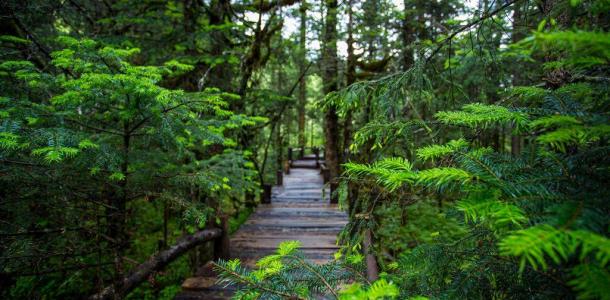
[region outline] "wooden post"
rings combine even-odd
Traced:
[[[256,194],[253,192],[247,191],[245,194],[245,206],[248,208],[255,208],[257,204],[256,201]]]
[[[230,258],[230,248],[229,215],[224,214],[220,217],[221,225],[220,223],[221,231],[221,236],[214,240],[214,260],[222,259],[226,260]]]
[[[263,191],[262,196],[261,203],[266,204],[272,203],[271,202],[271,198],[272,186],[268,184],[264,184],[263,187]]]
[[[377,263],[375,257],[372,252],[371,248],[372,244],[372,238],[371,234],[370,229],[366,229],[364,233],[363,246],[363,250],[365,253],[366,258],[367,276],[368,281],[373,282],[378,279],[379,273]]]
[[[338,194],[336,192],[338,188],[338,178],[333,178],[332,183],[331,181],[329,185],[330,187],[330,203],[333,204],[338,204],[339,200]],[[330,169],[329,171],[329,182],[330,180]]]
[[[330,179],[330,170],[325,166],[327,165],[322,164],[321,167],[321,172],[323,176],[323,180],[324,184],[328,183]]]
[[[304,153],[305,149],[303,145],[302,147],[301,145],[299,155],[299,159],[303,159],[304,157]]]
[[[283,185],[283,172],[280,168],[280,170],[277,170],[276,175],[276,185],[280,186]]]
[[[315,148],[312,148],[312,150],[315,156],[316,168],[320,168],[319,157],[319,149],[317,147],[313,147]]]
[[[293,149],[289,147],[288,150],[288,161],[291,162],[292,162],[293,158],[292,155]]]

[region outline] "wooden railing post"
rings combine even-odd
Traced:
[[[293,156],[293,149],[289,147],[288,150],[288,159],[289,163],[291,163],[293,159],[292,154]]]
[[[283,185],[283,172],[280,168],[278,171],[277,169],[276,176],[276,185],[280,186]]]
[[[305,150],[304,146],[301,146],[300,149],[299,155],[299,159],[303,159],[305,154]]]
[[[321,173],[323,177],[323,181],[325,185],[327,183],[330,181],[330,170],[327,168],[325,164],[322,164],[321,167]]]
[[[221,236],[214,240],[214,260],[222,259],[226,260],[230,258],[230,241],[229,215],[223,214],[220,218],[221,223],[220,226],[221,231]]]
[[[320,168],[319,155],[319,149],[317,147],[313,147],[312,150],[315,156],[315,158],[316,168]]]
[[[263,187],[263,191],[261,201],[261,203],[266,204],[272,203],[271,202],[272,186],[268,184],[264,184]]]

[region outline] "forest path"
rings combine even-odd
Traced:
[[[324,190],[323,179],[319,169],[315,168],[315,159],[307,156],[300,160],[294,161],[289,175],[284,175],[283,185],[273,187],[271,204],[260,204],[250,217],[230,239],[231,249],[231,257],[238,258],[247,266],[253,267],[256,261],[262,257],[273,253],[280,242],[288,240],[299,240],[302,244],[301,250],[308,259],[317,263],[323,263],[332,259],[334,254],[338,249],[336,242],[337,236],[348,221],[346,213],[339,210],[336,204],[329,204],[329,189]],[[182,285],[182,292],[175,298],[180,300],[193,299],[229,299],[235,290],[215,284],[216,278],[209,264],[200,269],[193,277],[186,279]]]

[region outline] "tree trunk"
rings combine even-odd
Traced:
[[[373,243],[372,239],[371,230],[367,228],[364,233],[363,246],[363,250],[365,253],[366,260],[367,276],[367,280],[371,282],[376,281],[379,277],[379,272],[377,262],[375,256],[372,251],[372,247]]]
[[[223,91],[232,92],[236,92],[232,88],[232,78],[235,76],[232,73],[231,66],[227,63],[222,63],[211,67],[209,74],[209,86],[216,87]],[[231,8],[229,0],[212,0],[209,5],[208,16],[210,25],[222,25],[227,21],[231,21]],[[211,36],[210,43],[214,46],[210,47],[210,55],[216,57],[222,56],[224,51],[232,48],[230,39],[229,39],[223,30],[216,30],[211,32]]]
[[[305,131],[305,124],[306,102],[307,102],[306,95],[306,77],[304,76],[299,80],[298,103],[298,143],[301,148],[305,147],[306,142]],[[300,8],[300,32],[298,60],[300,73],[303,74],[306,67],[306,32],[307,4],[305,0],[302,0]]]
[[[347,30],[348,34],[347,43],[347,51],[346,82],[347,86],[353,84],[356,80],[356,65],[357,59],[354,53],[353,21],[353,13],[352,6],[353,0],[349,0],[348,7],[348,25]],[[343,140],[341,149],[343,150],[342,162],[347,162],[348,158],[349,146],[351,143],[352,127],[352,123],[353,115],[351,111],[347,111],[343,125]]]
[[[414,20],[413,20],[415,16],[413,12],[414,8],[410,0],[404,0],[404,19],[402,23],[402,33],[403,48],[402,52],[403,60],[403,70],[407,70],[413,66],[414,61],[414,57],[413,44],[415,41],[415,31]]]
[[[513,13],[512,34],[511,38],[513,43],[520,41],[524,36],[523,31],[522,16],[521,12],[522,4],[518,1],[513,4]],[[516,155],[520,154],[522,145],[521,136],[517,134],[511,134],[511,154]],[[518,86],[523,84],[523,80],[521,76],[521,68],[515,68],[513,71],[513,86]]]
[[[323,39],[323,51],[322,56],[323,76],[323,90],[325,94],[335,91],[337,88],[337,73],[338,69],[337,52],[337,0],[325,0],[326,11],[325,22],[325,27]],[[338,117],[335,107],[331,105],[325,113],[325,137],[326,141],[325,154],[325,160],[330,173],[331,203],[338,203],[338,198],[334,193],[338,185],[338,177],[340,172],[339,165],[339,135]]]

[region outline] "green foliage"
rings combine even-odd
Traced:
[[[417,149],[416,153],[418,158],[424,161],[429,160],[434,162],[435,159],[438,159],[449,155],[455,153],[455,151],[468,146],[468,144],[463,138],[458,140],[453,140],[444,145],[431,145]]]
[[[456,202],[456,209],[463,212],[466,221],[480,222],[488,225],[491,229],[496,230],[506,228],[510,225],[520,227],[528,221],[524,211],[516,205],[508,203],[504,203],[498,200],[499,192],[485,191],[484,193],[478,192],[471,192],[468,198],[462,199]]]
[[[374,176],[379,184],[387,188],[391,191],[396,189],[406,182],[413,182],[416,178],[414,173],[411,170],[412,166],[408,160],[400,158],[386,158],[369,165],[364,165],[352,163],[346,163],[344,166],[346,175],[355,177]]]
[[[522,131],[529,122],[527,114],[520,112],[512,111],[505,107],[494,105],[488,105],[480,103],[466,104],[460,111],[444,111],[438,112],[435,116],[438,120],[446,124],[476,128],[487,129],[502,125],[512,125],[518,131]]]
[[[581,264],[573,268],[571,273],[574,278],[569,282],[579,294],[582,299],[610,299],[610,288],[609,290],[610,282],[610,275],[607,268],[601,268],[597,265],[584,263],[586,264]]]
[[[439,243],[450,240],[456,240],[464,237],[466,230],[461,221],[453,215],[449,215],[437,206],[439,204],[431,199],[423,199],[411,204],[403,204],[396,202],[383,203],[380,207],[375,210],[375,215],[379,221],[379,223],[375,233],[379,243],[393,253],[401,253],[406,251],[410,251],[413,245],[432,244]]]
[[[339,300],[346,300],[367,299],[371,300],[382,299],[394,299],[399,295],[399,291],[397,287],[383,279],[379,279],[371,284],[367,289],[363,288],[361,284],[358,283],[349,285],[349,286],[339,292]]]
[[[0,158],[3,162],[2,173],[8,172],[12,176],[3,176],[0,182],[3,190],[12,194],[13,200],[1,204],[2,215],[9,211],[17,212],[7,220],[12,226],[3,228],[2,248],[2,256],[20,256],[17,260],[3,262],[1,272],[18,274],[52,270],[34,281],[19,281],[26,286],[49,286],[39,294],[60,298],[92,292],[94,282],[106,282],[113,277],[113,265],[104,262],[123,258],[121,253],[138,246],[145,251],[134,254],[134,259],[142,261],[158,250],[160,238],[143,241],[137,239],[143,235],[155,236],[164,229],[158,226],[151,232],[137,234],[128,241],[127,224],[140,215],[127,213],[130,202],[145,198],[164,203],[169,214],[177,217],[172,225],[176,235],[203,229],[212,215],[218,212],[231,213],[242,206],[245,192],[254,193],[257,189],[257,173],[245,152],[235,148],[234,136],[243,128],[257,125],[267,119],[232,113],[228,103],[236,97],[213,88],[191,93],[164,87],[163,80],[191,71],[193,67],[174,60],[160,66],[135,65],[132,60],[142,52],[134,47],[116,47],[92,40],[61,36],[56,42],[66,48],[51,53],[51,65],[61,71],[40,70],[30,61],[6,60],[0,64],[2,82],[6,86],[0,106],[3,116],[0,126]],[[168,290],[138,291],[134,294],[150,298],[173,297],[178,290],[176,284],[190,272],[183,259],[174,277],[158,278]],[[28,234],[12,235],[20,228],[30,228],[24,231],[60,233],[58,238],[46,238],[33,242]],[[29,298],[37,289],[15,288],[10,291],[13,298]],[[64,265],[80,270],[63,279],[51,271]],[[53,259],[37,260],[39,255],[49,255]],[[35,248],[40,254],[22,255]],[[208,199],[218,199],[218,204],[210,203]],[[100,268],[86,268],[99,263]],[[98,278],[84,283],[84,278]],[[164,219],[157,214],[151,218]],[[101,240],[101,233],[109,240]],[[85,266],[82,271],[75,266]],[[116,243],[121,245],[118,253]]]
[[[545,270],[548,268],[547,255],[556,264],[567,261],[569,257],[578,253],[579,260],[583,260],[589,256],[594,257],[598,262],[600,267],[605,267],[610,260],[610,240],[606,238],[587,231],[569,231],[556,229],[550,226],[544,225],[540,225],[517,231],[503,239],[499,244],[499,248],[502,254],[509,256],[515,256],[520,258],[520,270],[524,269],[526,263],[528,263],[535,269],[540,267]]]
[[[423,185],[430,188],[435,188],[441,190],[450,186],[451,185],[462,185],[467,184],[473,180],[473,175],[462,169],[450,167],[443,167],[441,168],[433,168],[420,171],[417,175],[417,184]]]
[[[568,54],[564,58],[547,64],[547,68],[558,68],[565,67],[575,69],[580,71],[602,65],[605,65],[610,57],[610,52],[608,49],[610,46],[610,37],[607,32],[589,31],[556,31],[546,32],[538,31],[533,36],[532,47],[534,50],[551,51],[562,51]]]
[[[411,135],[411,131],[418,129],[423,127],[422,122],[416,121],[411,121],[407,122],[401,121],[395,121],[397,122],[385,123],[371,122],[358,129],[358,130],[354,135],[354,140],[350,147],[350,151],[356,151],[360,148],[369,143],[373,144],[372,145],[371,149],[380,149],[387,145],[391,145],[399,140],[407,138]]]
[[[338,299],[395,299],[399,294],[398,288],[390,282],[380,279],[370,284],[364,285],[360,283],[346,284],[356,275],[362,277],[354,268],[362,263],[362,259],[358,260],[350,256],[346,257],[346,262],[336,260],[323,265],[319,265],[308,262],[297,249],[300,245],[300,241],[284,241],[278,245],[276,253],[262,258],[257,261],[255,270],[249,270],[241,265],[239,260],[220,261],[215,264],[216,270],[219,274],[219,282],[225,284],[239,284],[239,289],[233,298],[238,299],[249,299],[254,298],[277,299],[289,298],[304,299],[310,299],[322,296],[331,296]]]
[[[132,260],[141,261],[160,249],[163,227],[168,225],[169,241],[218,222],[219,214],[239,214],[229,224],[233,232],[253,209],[260,184],[269,183],[285,159],[286,147],[294,144],[297,120],[290,82],[306,82],[305,100],[320,99],[306,117],[309,138],[316,145],[323,131],[320,113],[335,110],[339,118],[336,149],[344,171],[340,184],[341,202],[351,217],[341,237],[344,247],[328,265],[307,263],[295,242],[282,243],[276,253],[260,260],[255,270],[245,269],[238,260],[217,263],[224,282],[241,284],[236,298],[261,299],[332,297],[342,298],[459,299],[609,299],[608,180],[610,149],[608,66],[610,59],[607,13],[610,9],[608,0],[566,0],[535,3],[480,1],[477,9],[460,1],[407,1],[399,6],[389,1],[365,1],[342,7],[338,24],[349,15],[346,35],[319,43],[324,56],[342,38],[349,36],[347,60],[331,71],[332,61],[311,62],[320,67],[304,70],[300,64],[319,56],[286,39],[281,20],[300,13],[281,1],[246,2],[125,0],[119,1],[24,1],[6,0],[6,35],[0,35],[0,256],[1,297],[13,299],[80,299],[130,270]],[[129,295],[130,299],[171,299],[177,294],[180,280],[189,275],[191,264],[183,256]],[[362,233],[367,229],[373,234],[372,250],[382,271],[381,280],[369,284],[363,277]],[[334,30],[305,19],[307,42],[320,30],[330,34]],[[331,12],[330,3],[309,3],[304,12]],[[341,86],[354,82],[343,90],[321,95],[321,87]],[[260,23],[249,18],[260,13]]]
[[[280,299],[288,297],[293,297],[299,299],[308,299],[317,295],[336,295],[339,284],[347,282],[350,277],[351,271],[342,269],[340,264],[334,261],[324,265],[319,265],[306,261],[298,250],[301,242],[295,241],[283,241],[278,247],[276,253],[259,259],[256,263],[257,268],[253,271],[242,266],[241,262],[237,259],[226,261],[219,261],[214,265],[219,277],[219,284],[239,284],[235,299],[249,299],[253,297],[260,297],[268,299]]]
[[[443,61],[448,76],[461,76],[462,83],[447,88],[444,81],[435,85],[438,98],[447,97],[427,107],[426,115],[434,114],[434,119],[420,119],[421,114],[403,113],[412,106],[405,104],[398,121],[366,121],[355,134],[353,154],[358,158],[344,165],[344,178],[350,185],[354,194],[352,219],[345,232],[372,231],[378,240],[374,250],[380,265],[399,288],[402,298],[421,295],[437,298],[552,298],[576,297],[588,299],[605,298],[608,293],[608,211],[607,198],[608,142],[607,33],[595,31],[559,31],[557,21],[550,19],[552,31],[545,33],[546,23],[542,23],[532,36],[503,50],[493,49],[494,45],[477,45],[466,34],[454,55]],[[533,86],[513,86],[522,79],[519,69],[503,75],[501,63],[492,51],[500,52],[500,59],[521,60],[520,65],[532,64],[540,69],[527,73],[547,83]],[[382,79],[352,87],[342,95],[347,98],[370,97],[385,92]],[[390,130],[394,124],[408,124],[414,120],[424,121],[407,134]],[[462,229],[443,234],[429,223],[440,223],[449,228],[451,224]],[[476,77],[481,63],[499,73]],[[408,167],[390,164],[386,161],[408,161]],[[419,134],[416,128],[429,128],[427,135]],[[360,241],[356,238],[345,238],[352,246]],[[406,83],[397,89],[419,88]],[[486,31],[492,26],[491,22],[482,26]],[[416,212],[421,210],[437,212],[433,214]],[[431,204],[436,204],[438,211],[431,210]],[[392,236],[401,236],[395,244]],[[498,91],[506,97],[498,99]],[[581,9],[577,2],[574,9]]]

